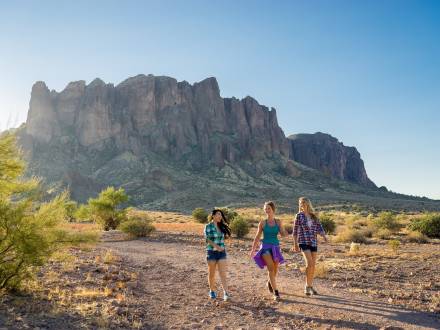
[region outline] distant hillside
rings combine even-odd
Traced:
[[[29,112],[26,124],[18,130],[19,139],[29,163],[29,173],[43,177],[48,185],[54,185],[59,188],[68,186],[74,198],[82,202],[108,185],[124,187],[131,197],[131,202],[138,207],[186,211],[196,206],[209,206],[225,204],[254,204],[270,198],[291,205],[299,195],[308,195],[320,204],[337,204],[356,203],[378,208],[440,209],[440,202],[396,194],[378,188],[368,177],[359,153],[352,147],[346,147],[336,139],[326,134],[299,134],[286,138],[277,121],[276,110],[260,105],[254,98],[222,98],[216,78],[209,78],[193,85],[167,77],[137,75],[115,86],[96,79],[87,85],[84,81],[71,82],[62,92],[50,91],[43,81],[35,83],[32,89]]]

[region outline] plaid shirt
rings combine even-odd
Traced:
[[[216,225],[212,222],[211,222],[205,226],[204,232],[205,238],[210,240],[219,246],[225,248],[224,238],[224,234],[220,231],[217,230]],[[207,242],[206,250],[214,250],[213,246]]]
[[[292,236],[294,237],[298,237],[298,244],[304,244],[315,247],[318,243],[317,238],[317,233],[325,234],[324,230],[321,224],[318,219],[312,219],[312,223],[311,227],[308,226],[307,219],[306,215],[302,212],[298,213],[294,222],[294,228]]]

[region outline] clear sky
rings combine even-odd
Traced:
[[[50,89],[62,90],[71,80],[91,81],[96,77],[117,84],[126,78],[140,73],[170,76],[193,83],[210,76],[217,76],[223,97],[251,95],[261,103],[277,109],[279,123],[286,134],[324,132],[332,134],[346,145],[357,147],[364,161],[368,175],[379,186],[384,185],[397,192],[440,199],[440,1],[306,1],[210,1],[177,0],[173,1],[43,1],[0,1],[0,129],[11,127],[25,121],[32,84],[38,80],[44,80]]]

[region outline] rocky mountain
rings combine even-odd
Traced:
[[[368,179],[363,163],[356,149],[345,147],[333,137],[324,134],[285,136],[277,121],[276,110],[259,104],[255,99],[248,97],[241,99],[220,97],[219,85],[214,77],[192,84],[165,76],[139,75],[128,79],[115,86],[96,79],[87,85],[84,81],[70,82],[62,92],[50,91],[42,81],[33,84],[27,122],[18,131],[19,139],[29,163],[29,174],[41,176],[47,184],[62,187],[68,186],[74,199],[84,201],[108,185],[124,187],[131,197],[131,203],[144,208],[187,210],[195,205],[248,204],[268,198],[290,200],[304,194],[326,203],[357,202],[366,200],[378,204],[381,196],[396,197],[386,191],[380,190]]]
[[[355,147],[349,147],[345,146],[335,138],[328,134],[319,132],[314,134],[295,134],[288,137],[290,144],[290,158],[305,165],[323,172],[333,177],[348,181],[369,187],[376,188],[376,186],[368,177],[362,160],[359,153]]]

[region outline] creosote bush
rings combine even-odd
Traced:
[[[247,221],[240,216],[236,216],[231,222],[230,224],[231,232],[238,238],[242,238],[246,236],[249,232],[249,225]]]
[[[336,230],[336,223],[332,218],[331,216],[325,213],[324,213],[320,215],[319,219],[321,223],[326,234],[334,234]]]
[[[195,208],[192,213],[192,217],[197,221],[201,223],[207,223],[208,221],[208,212],[203,208]]]
[[[440,238],[440,213],[429,213],[419,218],[411,221],[408,227],[411,230],[419,232],[431,238]]]
[[[152,223],[151,219],[144,217],[135,216],[131,216],[128,220],[123,221],[119,226],[119,229],[132,237],[140,238],[141,237],[146,237],[152,233],[156,229]]]
[[[102,191],[101,191],[98,197],[89,199],[88,204],[89,213],[92,219],[97,223],[105,230],[116,229],[122,221],[126,220],[127,216],[127,210],[118,208],[119,205],[128,201],[128,197],[125,193],[123,187],[117,190],[113,187],[109,187]]]

